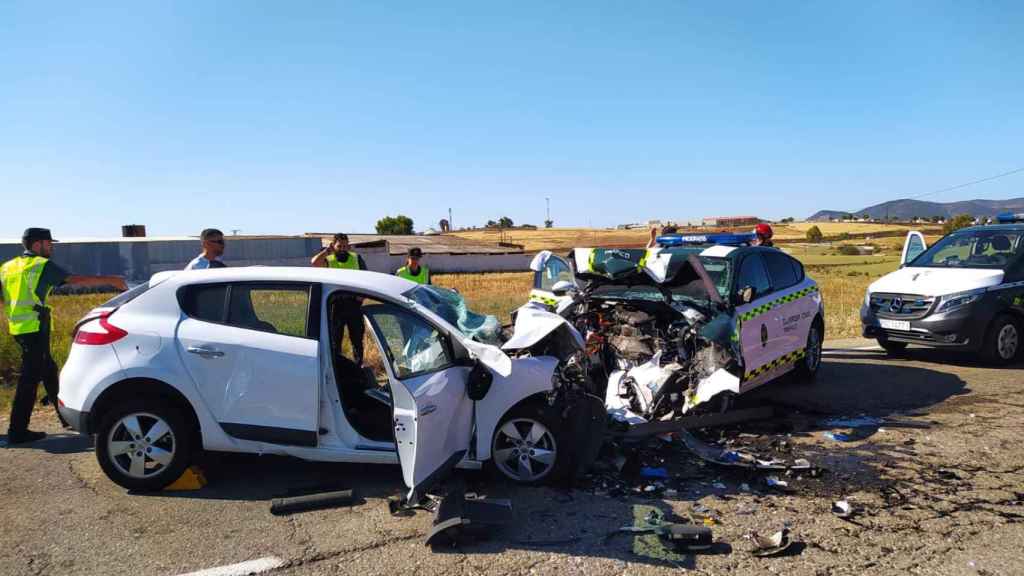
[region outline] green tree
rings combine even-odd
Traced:
[[[402,214],[393,217],[387,216],[377,221],[376,226],[377,233],[383,235],[399,235],[412,234],[414,223],[412,219]]]
[[[967,227],[972,225],[974,221],[974,217],[968,214],[960,214],[946,221],[946,222],[943,226],[943,234],[948,234],[959,229]]]
[[[553,228],[553,220],[548,219],[550,220],[545,220],[544,223],[545,228]]]
[[[514,225],[512,219],[506,216],[501,216],[503,217],[499,218],[498,225],[501,228],[512,228]]]
[[[819,227],[815,225],[808,229],[806,233],[806,237],[808,241],[814,243],[821,243],[824,237]]]

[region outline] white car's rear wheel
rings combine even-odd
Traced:
[[[124,488],[142,491],[159,490],[174,482],[185,471],[191,456],[191,431],[177,408],[158,399],[143,399],[118,405],[103,417],[97,430],[96,451],[99,464],[110,479]]]

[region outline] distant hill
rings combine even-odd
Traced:
[[[820,210],[807,219],[813,221],[825,221],[835,218],[841,218],[846,214],[853,214],[859,217],[866,214],[871,218],[881,219],[894,217],[903,220],[919,217],[931,217],[936,216],[949,217],[961,214],[969,214],[976,217],[991,217],[1004,212],[1024,212],[1024,197],[1006,200],[973,200],[943,203],[906,199],[889,201],[850,212],[830,210]]]

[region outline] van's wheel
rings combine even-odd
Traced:
[[[986,335],[982,350],[982,356],[987,362],[998,365],[1004,365],[1012,362],[1020,355],[1022,333],[1021,324],[1015,317],[1007,314],[1001,314],[994,319]]]
[[[903,342],[890,341],[882,338],[878,338],[877,341],[880,347],[881,347],[890,355],[901,355],[907,348],[909,343]]]
[[[561,422],[550,406],[542,402],[531,402],[512,410],[502,418],[494,433],[491,450],[491,465],[504,477],[517,483],[532,485],[554,481],[565,476],[569,464],[566,450],[572,450],[564,441]]]
[[[797,361],[795,372],[797,379],[804,382],[810,382],[814,380],[820,368],[821,363],[824,335],[824,326],[819,316],[812,323],[811,328],[809,329],[803,358]]]
[[[96,432],[96,455],[101,468],[112,481],[128,490],[147,491],[160,490],[179,478],[190,462],[192,446],[192,432],[182,414],[173,404],[161,399],[143,398],[130,400],[116,406],[102,417]]]

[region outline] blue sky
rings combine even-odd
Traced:
[[[145,223],[151,235],[193,234],[206,225],[255,233],[369,231],[382,215],[406,213],[423,229],[453,210],[456,225],[477,224],[508,214],[514,221],[541,224],[547,195],[556,225],[612,225],[623,222],[737,213],[804,217],[821,208],[854,210],[883,200],[916,195],[1024,166],[1024,2],[409,2],[179,2],[132,3],[6,2],[0,5],[0,192],[4,203],[0,237],[15,237],[27,225],[49,226],[63,236],[116,235],[121,224]],[[1024,173],[929,198],[941,201],[1024,196]]]

